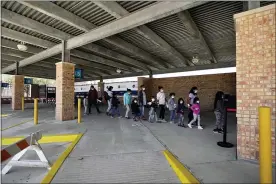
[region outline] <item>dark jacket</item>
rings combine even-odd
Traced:
[[[120,103],[118,98],[114,96],[111,98],[111,101],[112,107],[116,107],[117,108],[118,107]]]
[[[90,89],[88,93],[88,100],[91,101],[96,102],[98,98],[98,93],[96,89],[92,90]]]
[[[218,100],[216,106],[215,111],[223,113],[224,109],[224,101],[222,100]]]
[[[180,114],[184,115],[184,111],[185,107],[184,103],[182,104],[178,104],[177,109],[177,113]]]
[[[139,105],[143,105],[143,90],[140,90],[138,93],[138,99]]]
[[[151,102],[150,108],[154,108],[155,112],[158,106],[156,102]]]
[[[133,113],[136,114],[140,113],[140,109],[138,103],[136,103],[132,102],[131,107]]]

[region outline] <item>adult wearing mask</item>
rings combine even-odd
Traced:
[[[108,107],[106,113],[108,115],[110,115],[110,111],[112,106],[111,101],[111,100],[113,96],[113,91],[112,93],[113,87],[111,86],[109,86],[107,92],[107,99]]]
[[[90,89],[88,93],[88,106],[89,114],[91,114],[91,106],[93,105],[95,106],[98,113],[100,113],[97,102],[98,100],[98,93],[96,89],[95,89],[93,85],[90,87]]]
[[[145,87],[146,86],[142,85],[140,86],[140,90],[138,94],[138,98],[140,109],[141,116],[143,120],[146,120],[144,113],[144,107],[147,103],[147,100],[145,91]]]
[[[125,92],[123,97],[124,101],[124,104],[126,108],[125,118],[128,119],[129,119],[129,117],[130,107],[132,102],[131,89],[127,89],[127,90],[126,94]]]
[[[191,108],[190,107],[194,104],[194,100],[197,96],[198,88],[196,87],[192,87],[190,91],[189,92],[189,96],[188,105],[189,109],[188,118],[188,123],[190,123],[193,119],[193,112]],[[197,123],[197,119],[196,122],[194,123]]]
[[[166,98],[163,87],[161,86],[158,87],[159,91],[157,94],[157,100],[160,108],[159,119],[160,122],[166,122],[165,117],[165,112]]]

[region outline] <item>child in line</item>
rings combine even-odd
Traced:
[[[88,103],[88,95],[85,95],[83,99],[84,113],[84,115],[87,115]]]
[[[120,105],[119,99],[118,99],[116,94],[113,94],[113,98],[112,96],[111,101],[112,109],[111,107],[112,112],[111,117],[114,118],[116,114],[117,116],[118,114],[119,119],[121,117],[119,109],[119,103]]]
[[[175,111],[177,104],[175,102],[175,98],[174,100],[175,96],[175,93],[170,93],[170,98],[168,102],[168,106],[170,113],[170,122],[171,124],[174,123],[175,117]]]
[[[178,101],[177,109],[178,125],[178,126],[183,127],[185,128],[186,126],[184,124],[184,112],[185,106],[183,98],[180,98]]]
[[[193,119],[188,125],[189,128],[192,128],[192,122],[193,124],[196,120],[197,122],[198,129],[202,130],[203,129],[200,124],[200,104],[199,99],[200,98],[196,97],[194,99],[194,104],[190,107],[193,113]]]
[[[140,112],[140,106],[139,106],[137,98],[133,98],[135,99],[132,101],[131,107],[132,113],[134,116],[133,115],[133,120],[136,121],[140,120],[141,113]]]
[[[224,123],[224,93],[222,91],[218,91],[216,94],[215,100],[214,103],[214,111],[216,118],[216,128],[212,131],[215,133],[220,133],[224,132],[222,131]]]
[[[124,104],[126,108],[125,118],[128,119],[129,119],[129,115],[131,103],[131,97],[132,99],[131,93],[131,89],[127,89],[127,90],[126,94],[125,92],[123,97],[124,101]]]
[[[151,102],[147,103],[150,105],[149,118],[149,120],[147,120],[151,123],[153,123],[157,122],[157,115],[156,110],[158,106],[157,104],[154,96],[152,96]]]
[[[159,117],[159,121],[162,122],[166,123],[165,116],[165,110],[166,100],[166,96],[164,92],[164,90],[162,86],[160,86],[158,87],[159,91],[157,94],[157,101],[159,105],[160,109]]]

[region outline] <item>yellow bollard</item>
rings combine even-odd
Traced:
[[[38,123],[38,100],[36,97],[34,100],[34,124],[37,125]]]
[[[24,111],[24,97],[22,97],[22,111]]]
[[[81,123],[81,98],[78,98],[78,123]]]
[[[266,184],[272,183],[272,150],[271,131],[271,108],[269,107],[259,107],[259,154],[260,174],[260,182],[261,184],[268,183]]]

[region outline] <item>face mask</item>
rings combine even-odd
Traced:
[[[180,101],[180,104],[183,104],[183,101]]]
[[[129,95],[132,93],[128,92]]]
[[[225,96],[222,96],[222,100],[224,97]]]
[[[156,99],[152,99],[153,103],[155,100]]]
[[[137,103],[137,101],[134,101],[134,103]]]
[[[164,92],[163,88],[162,90],[161,88],[160,92]]]
[[[195,90],[194,89],[194,93],[197,93],[199,91]]]
[[[142,90],[145,90],[145,88],[142,88]]]
[[[171,98],[174,98],[174,96],[171,96]]]
[[[199,103],[199,101],[196,101],[196,103]]]

